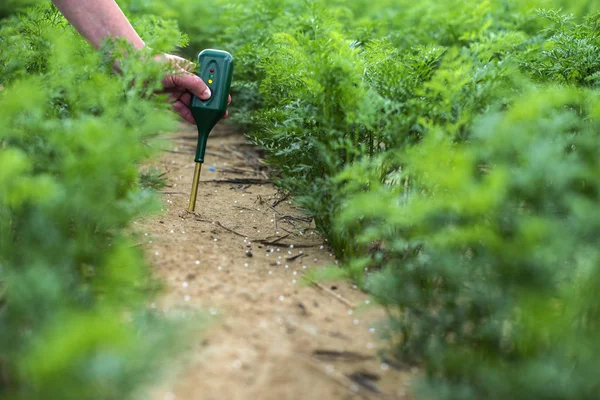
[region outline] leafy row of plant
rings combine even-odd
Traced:
[[[474,1],[300,1],[240,0],[188,6],[186,13],[215,16],[207,26],[181,23],[198,37],[211,38],[211,45],[231,50],[237,58],[235,102],[239,105],[238,122],[247,126],[251,139],[265,150],[270,163],[279,169],[279,186],[292,192],[314,219],[346,267],[328,274],[347,276],[364,286],[389,312],[386,333],[399,360],[424,366],[425,376],[419,392],[424,398],[469,399],[594,399],[600,382],[593,375],[600,345],[597,312],[600,304],[593,294],[600,278],[598,243],[600,220],[595,212],[600,194],[598,153],[600,48],[600,18],[591,1],[558,1],[532,2],[525,0]],[[564,5],[577,14],[557,10]],[[179,1],[170,10],[175,16]]]
[[[166,68],[151,60],[152,54],[123,57],[127,46],[117,42],[109,43],[98,53],[82,40],[51,4],[45,3],[0,20],[0,399],[123,399],[139,395],[144,386],[157,376],[165,356],[177,349],[173,345],[178,322],[153,312],[147,305],[159,286],[151,277],[141,251],[125,230],[134,219],[160,207],[152,191],[140,183],[140,164],[156,153],[159,134],[176,129],[177,121],[161,96],[155,96]],[[161,20],[152,15],[133,14],[137,28],[155,50],[169,50],[185,40],[175,23]],[[120,59],[122,74],[114,74],[111,67],[116,59]],[[19,2],[14,0],[3,11],[14,11]]]

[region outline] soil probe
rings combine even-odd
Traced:
[[[202,166],[204,159],[208,137],[210,133],[215,126],[225,115],[228,105],[228,97],[232,80],[233,68],[233,57],[227,52],[219,50],[208,49],[201,52],[198,56],[198,68],[197,75],[203,79],[210,89],[212,93],[211,99],[206,100],[202,100],[194,96],[192,97],[191,110],[198,129],[198,141],[195,158],[195,168],[189,206],[189,211],[194,213],[195,209],[199,180]]]

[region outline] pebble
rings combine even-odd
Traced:
[[[216,170],[215,167],[211,167],[213,166],[209,167],[209,171],[214,172]]]
[[[372,333],[375,333],[376,329],[375,328],[371,328],[368,330]]]
[[[353,314],[353,310],[348,310],[348,315],[352,315]]]
[[[197,259],[195,262],[196,265],[199,265],[200,263],[199,259],[198,261]]]
[[[185,301],[188,302],[190,301],[191,297],[188,295],[187,294],[184,298]]]
[[[358,325],[359,324],[359,320],[356,319],[352,322],[356,325]]]
[[[183,288],[187,288],[189,286],[188,282],[183,282],[182,285]]]
[[[253,253],[249,250],[245,250],[247,251],[245,253],[247,257],[253,257]]]
[[[282,294],[279,298],[280,301],[284,301],[285,298]]]
[[[221,271],[222,270],[222,266],[218,266],[218,270]]]
[[[246,263],[245,262],[244,267],[248,267],[249,265],[250,264]]]
[[[176,398],[176,397],[173,393],[169,392],[164,395],[164,400],[175,400]]]

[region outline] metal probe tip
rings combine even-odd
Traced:
[[[197,162],[195,166],[194,176],[193,179],[191,195],[190,194],[189,210],[190,212],[194,212],[195,210],[197,195],[199,181],[202,167],[202,163],[198,162]]]

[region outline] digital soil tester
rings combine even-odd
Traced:
[[[210,133],[217,123],[225,116],[228,106],[228,99],[233,73],[233,57],[227,52],[219,50],[208,49],[201,52],[198,56],[198,69],[197,74],[207,85],[210,89],[212,94],[210,99],[206,100],[202,100],[193,95],[190,107],[198,129],[198,140],[195,158],[195,168],[189,206],[189,211],[194,213],[201,170],[204,159],[208,137]]]

